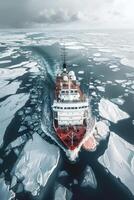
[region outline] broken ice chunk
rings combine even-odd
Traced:
[[[24,137],[20,137],[22,136],[19,137],[15,140],[12,142],[11,142],[10,146],[11,144],[11,148],[15,148],[15,147],[19,146],[25,142],[25,141]]]
[[[97,89],[101,92],[105,92],[105,87],[101,86],[97,86]]]
[[[68,176],[68,173],[66,171],[62,171],[59,173],[59,177],[63,177]]]
[[[78,71],[78,74],[84,74],[84,71]]]
[[[59,184],[56,189],[55,191],[55,195],[54,200],[62,200],[60,199],[65,200],[71,200],[72,196],[71,190],[70,192],[67,188],[66,188],[63,186]]]
[[[121,64],[131,67],[134,67],[134,60],[132,59],[126,58],[122,58],[120,61]]]
[[[25,190],[31,192],[33,196],[36,196],[40,190],[41,186],[45,187],[51,175],[57,167],[58,163],[59,163],[60,153],[58,147],[48,143],[44,140],[37,134],[36,133],[33,135],[33,139],[31,139],[27,142],[22,151],[12,171],[12,175],[14,175],[20,180],[24,179],[23,180],[22,182]]]
[[[3,200],[10,200],[14,198],[15,196],[14,192],[11,190],[9,190],[9,186],[5,184],[5,180],[2,178],[0,178],[0,199]]]
[[[22,82],[20,82],[15,81],[1,88],[0,93],[0,98],[2,98],[8,95],[15,94],[19,88],[21,83]]]
[[[104,118],[109,120],[110,121],[114,123],[116,123],[121,120],[128,118],[129,118],[129,116],[126,112],[122,111],[119,107],[107,99],[102,98],[99,104],[99,110],[100,116]]]
[[[109,127],[107,123],[109,121],[100,121],[96,123],[97,135],[97,139],[99,136],[100,141],[102,139],[107,139],[105,138],[109,135],[110,129],[109,131]]]
[[[111,132],[108,144],[108,147],[103,155],[98,159],[99,163],[103,165],[104,167],[108,169],[110,173],[111,173],[118,178],[120,178],[121,182],[126,185],[133,194],[134,194],[134,145],[132,145],[127,142],[123,139],[117,135],[115,133]]]
[[[98,188],[97,187],[97,181],[94,173],[91,167],[89,166],[87,166],[84,172],[84,177],[81,183],[81,187],[88,187],[89,186],[93,188],[94,189]]]
[[[119,105],[123,105],[125,101],[124,99],[120,98],[112,98],[111,101],[116,104]]]

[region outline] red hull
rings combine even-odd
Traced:
[[[77,127],[75,126],[71,126],[63,128],[59,127],[56,128],[55,126],[55,129],[56,133],[59,138],[68,149],[73,150],[77,147],[78,147],[84,136],[86,132],[86,127],[85,127],[81,125],[82,126]]]

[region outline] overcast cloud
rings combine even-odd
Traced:
[[[66,26],[70,27],[79,26],[79,28],[83,27],[88,28],[134,28],[134,0],[72,0],[55,0],[57,1],[51,0],[0,0],[0,28],[25,28],[53,26]]]

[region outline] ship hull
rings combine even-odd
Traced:
[[[62,142],[67,149],[72,150],[73,150],[78,147],[81,142],[83,139],[86,133],[86,127],[82,126],[82,125],[77,127],[75,126],[67,126],[63,128],[59,127],[56,127],[56,125],[54,122],[54,127],[56,134],[58,137]]]

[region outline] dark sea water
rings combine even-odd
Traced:
[[[103,31],[94,31],[39,31],[35,32],[31,31],[2,31],[0,34],[0,121],[0,138],[1,142],[0,155],[2,162],[0,162],[0,178],[4,178],[7,185],[11,185],[11,172],[19,155],[26,143],[32,136],[35,132],[51,144],[58,145],[42,131],[41,126],[42,118],[45,110],[46,119],[45,124],[46,128],[49,132],[53,131],[52,124],[52,119],[51,106],[53,99],[55,80],[57,70],[62,63],[61,54],[62,43],[65,42],[66,45],[68,70],[74,70],[81,83],[81,87],[85,93],[92,97],[91,102],[93,113],[99,121],[101,119],[98,108],[98,104],[102,97],[110,100],[114,98],[121,98],[125,102],[118,107],[130,115],[128,119],[121,120],[117,123],[110,122],[110,131],[112,131],[129,143],[134,145],[134,35],[133,31]],[[41,189],[41,193],[37,197],[33,197],[30,193],[22,191],[16,194],[16,199],[23,200],[35,199],[40,200],[54,199],[55,186],[59,183],[67,188],[72,194],[72,200],[112,200],[116,199],[121,200],[132,200],[134,198],[130,190],[117,178],[109,172],[98,162],[98,158],[103,155],[108,146],[109,137],[105,140],[101,141],[95,152],[87,152],[81,149],[77,162],[73,163],[69,161],[62,149],[61,152],[61,158],[59,166],[50,178],[46,187]],[[95,175],[97,182],[97,188],[87,187],[83,188],[80,184],[85,170],[87,166],[91,166]],[[25,97],[22,104],[17,110],[13,112],[14,104],[10,107],[10,100],[5,106],[5,110],[2,109],[2,102],[5,102],[7,98],[11,97],[15,94],[20,94],[29,95],[25,102]],[[17,148],[11,148],[10,143],[21,136],[24,142],[22,144],[18,144]],[[60,171],[67,171],[67,176],[61,176],[58,175]],[[106,89],[104,92],[97,90],[98,85]],[[89,89],[89,83],[93,83],[94,89]],[[50,118],[47,116],[50,112]],[[132,178],[134,180],[134,171]],[[58,198],[63,200],[62,196]],[[81,70],[85,73],[80,73]],[[12,120],[8,121],[9,117]]]

